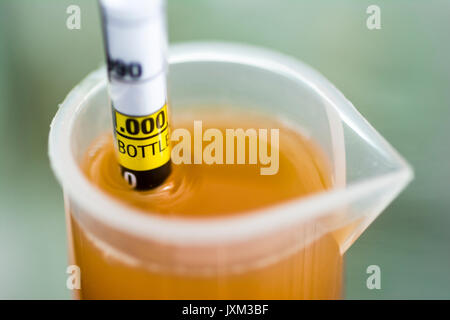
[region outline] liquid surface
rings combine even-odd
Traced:
[[[262,129],[267,129],[269,146],[269,151],[278,152],[270,144],[270,129],[279,129],[279,156],[278,173],[271,175],[261,175],[261,168],[268,168],[257,159],[257,164],[249,164],[249,139],[246,139],[246,164],[237,164],[237,140],[234,145],[235,164],[196,164],[172,164],[172,173],[163,185],[150,191],[138,192],[131,189],[122,177],[117,162],[112,138],[109,134],[101,137],[90,147],[82,164],[83,170],[89,179],[102,190],[129,205],[149,212],[174,216],[206,217],[232,214],[277,204],[328,189],[331,183],[327,162],[319,149],[310,141],[293,129],[281,122],[252,115],[239,115],[230,113],[216,114],[201,113],[197,114],[184,115],[173,124],[171,129],[182,128],[189,130],[191,137],[191,158],[193,163],[194,151],[194,120],[202,120],[202,133],[211,128],[219,129],[223,136],[223,162],[225,163],[226,145],[226,129]],[[203,150],[212,142],[203,140]]]

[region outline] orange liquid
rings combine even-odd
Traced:
[[[190,268],[181,272],[177,265],[154,266],[139,258],[139,250],[147,255],[165,246],[156,244],[134,250],[132,259],[127,252],[118,253],[86,229],[73,215],[70,219],[74,263],[81,268],[81,289],[78,296],[85,299],[284,299],[335,299],[341,297],[343,260],[336,240],[332,234],[327,234],[286,254],[268,252],[264,262],[242,262],[238,268],[229,265],[226,255],[240,253],[243,257],[257,247],[268,246],[275,241],[265,239],[258,243],[239,246],[229,251],[212,251],[222,259],[201,272]],[[260,168],[268,165],[240,164],[227,165],[217,164],[189,164],[173,165],[173,172],[163,185],[151,191],[137,192],[130,189],[121,176],[115,156],[112,138],[108,135],[101,137],[91,145],[82,164],[82,168],[88,178],[103,191],[131,206],[142,210],[142,214],[156,214],[168,217],[181,217],[193,219],[210,219],[215,217],[245,214],[245,211],[271,206],[328,189],[332,184],[326,159],[322,153],[313,143],[285,124],[253,115],[238,114],[230,113],[219,115],[204,111],[193,115],[184,115],[172,125],[173,129],[179,127],[188,129],[193,134],[193,119],[203,119],[203,132],[209,128],[217,128],[225,135],[225,128],[264,128],[268,129],[279,128],[279,169],[276,175],[260,175]],[[165,252],[172,260],[172,264],[179,264],[180,249],[167,247]],[[191,249],[191,256],[202,255],[198,249]],[[276,239],[282,239],[285,235],[281,234]],[[203,142],[203,148],[209,143]]]

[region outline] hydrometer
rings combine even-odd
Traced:
[[[137,190],[147,190],[161,185],[171,172],[170,151],[170,132],[167,101],[167,37],[164,0],[100,0],[105,48],[108,69],[109,91],[112,109],[113,127],[117,155],[122,174],[125,179],[131,187]]]

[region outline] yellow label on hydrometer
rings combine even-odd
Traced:
[[[157,168],[167,163],[170,159],[171,148],[170,145],[170,136],[167,109],[167,103],[163,107],[153,114],[146,116],[131,116],[123,114],[114,109],[113,111],[119,164],[125,168],[137,171],[145,171]]]

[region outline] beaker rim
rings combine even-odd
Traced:
[[[116,229],[141,237],[181,245],[209,245],[216,243],[243,241],[299,223],[320,217],[332,209],[356,199],[367,193],[400,181],[405,185],[412,177],[412,169],[394,149],[386,142],[387,152],[391,152],[398,162],[398,168],[389,173],[373,177],[348,185],[269,207],[245,211],[235,215],[201,219],[197,218],[167,217],[156,214],[144,214],[138,209],[133,208],[107,195],[90,183],[76,162],[71,151],[71,136],[73,124],[85,101],[105,87],[107,82],[106,67],[101,67],[91,73],[71,91],[60,106],[52,122],[49,137],[49,155],[51,166],[65,194],[83,210],[83,214],[90,214],[99,221]],[[269,50],[248,45],[214,42],[196,42],[171,45],[169,52],[169,64],[204,62],[226,62],[240,64],[263,69],[267,71],[279,73],[305,83],[316,93],[336,107],[345,105],[346,108],[354,108],[338,89],[319,73],[307,65],[291,57]],[[370,125],[368,129],[378,134]],[[354,110],[360,118],[364,120],[361,115]]]

